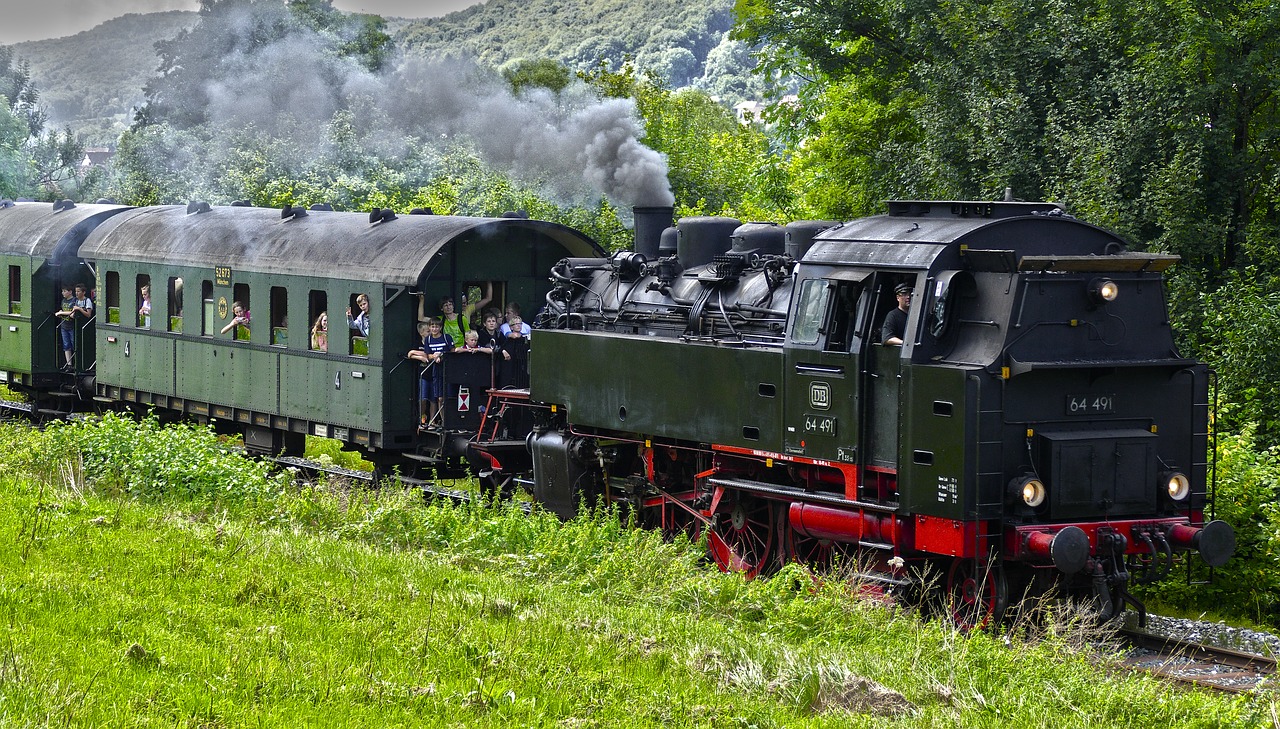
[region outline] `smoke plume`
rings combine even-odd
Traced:
[[[376,74],[328,49],[317,34],[299,31],[267,45],[239,41],[203,82],[203,117],[221,132],[230,156],[238,135],[263,134],[289,141],[279,146],[278,166],[304,162],[318,154],[381,159],[436,153],[453,143],[468,143],[488,165],[538,187],[562,203],[588,203],[603,194],[617,207],[672,205],[665,157],[640,143],[644,132],[632,99],[601,99],[579,81],[557,94],[541,88],[518,95],[495,72],[461,60],[431,61],[419,58],[403,59],[386,72]],[[247,35],[255,20],[249,17],[227,24],[227,33]],[[335,113],[349,125],[342,140],[335,141]],[[249,5],[246,12],[262,7]]]

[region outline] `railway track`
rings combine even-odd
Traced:
[[[1255,689],[1275,674],[1277,659],[1215,646],[1206,645],[1132,629],[1122,629],[1118,636],[1133,648],[1123,662],[1126,666],[1160,676],[1176,682],[1229,693],[1246,693]]]
[[[372,485],[373,477],[369,472],[322,464],[302,458],[289,456],[282,456],[269,459],[282,466],[295,468],[305,473],[334,475],[367,485]],[[457,503],[467,503],[481,497],[480,493],[470,490],[454,488],[436,482],[404,477],[399,477],[400,482],[407,488],[419,490],[426,500],[444,499]],[[531,510],[531,503],[521,501],[520,508],[527,513]]]

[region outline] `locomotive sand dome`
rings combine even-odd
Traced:
[[[903,201],[890,203],[888,214],[832,226],[815,236],[802,258],[721,248],[711,263],[685,270],[677,257],[643,262],[621,253],[609,262],[565,260],[554,272],[561,289],[550,297],[565,304],[555,330],[539,332],[532,355],[530,398],[550,407],[529,437],[535,496],[564,515],[585,498],[627,498],[649,522],[673,529],[708,530],[712,554],[721,567],[755,573],[786,559],[829,560],[834,552],[857,551],[870,577],[899,588],[914,584],[927,567],[942,574],[952,610],[963,625],[999,618],[1014,596],[1058,588],[1096,599],[1106,617],[1137,603],[1126,588],[1167,577],[1178,553],[1195,549],[1209,566],[1223,565],[1235,547],[1231,527],[1206,518],[1208,378],[1206,365],[1178,355],[1168,319],[1162,273],[1177,257],[1129,250],[1123,240],[1048,203]],[[880,342],[881,323],[912,290],[902,347]]]

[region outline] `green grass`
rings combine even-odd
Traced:
[[[304,457],[312,461],[325,465],[369,472],[373,471],[373,464],[361,457],[358,452],[342,450],[342,441],[308,435],[306,436]]]
[[[908,610],[883,608],[836,580],[816,581],[794,566],[773,579],[748,582],[702,565],[695,545],[664,543],[657,534],[629,529],[605,512],[566,523],[501,507],[428,505],[406,492],[356,490],[341,482],[305,489],[221,449],[207,431],[179,429],[170,437],[142,425],[109,419],[36,431],[0,427],[0,726],[491,726],[614,727],[1216,726],[1269,725],[1275,712],[1274,694],[1240,698],[1188,692],[1116,668],[1083,650],[1070,630],[1039,635],[1031,642],[984,634],[963,637]],[[139,464],[160,454],[180,462],[195,453],[204,463],[135,476]]]

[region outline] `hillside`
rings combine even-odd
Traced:
[[[387,30],[406,55],[468,56],[496,66],[515,59],[553,58],[575,69],[590,68],[603,59],[616,67],[629,58],[642,68],[655,71],[674,87],[697,85],[732,102],[753,94],[746,91],[751,60],[742,44],[726,40],[732,21],[732,0],[691,3],[671,0],[491,0],[442,17],[425,19],[388,18]],[[62,38],[14,44],[15,56],[28,62],[53,126],[67,124],[86,134],[89,144],[111,144],[132,120],[132,110],[143,100],[142,89],[158,65],[154,42],[173,37],[199,19],[196,12],[172,12],[124,15],[83,32]]]
[[[307,485],[233,453],[209,429],[138,424],[114,415],[35,430],[0,424],[0,592],[0,723],[5,726],[412,727],[840,727],[1149,727],[1270,725],[1276,707],[1268,693],[1252,698],[1187,691],[1124,669],[1083,642],[1099,633],[1061,623],[1027,643],[1021,631],[961,636],[944,624],[858,596],[857,583],[814,578],[796,564],[774,578],[748,581],[700,563],[697,545],[623,527],[612,514],[600,513],[564,523],[546,512],[484,505],[428,504],[412,489],[361,490],[341,481]]]
[[[550,57],[574,68],[590,67],[603,58],[616,65],[629,56],[641,67],[657,71],[675,87],[693,84],[703,76],[708,55],[720,45],[732,24],[732,0],[711,0],[702,4],[676,0],[490,0],[444,17],[407,23],[395,38],[407,52],[434,54],[466,54],[496,66],[513,59]]]
[[[20,43],[13,46],[16,56],[29,62],[33,78],[49,111],[51,126],[69,124],[89,135],[90,144],[112,142],[131,120],[132,108],[143,100],[142,88],[158,66],[154,45],[156,41],[174,37],[183,29],[193,25],[199,16],[195,12],[172,11],[163,13],[127,14],[101,24],[90,30],[61,38]]]

